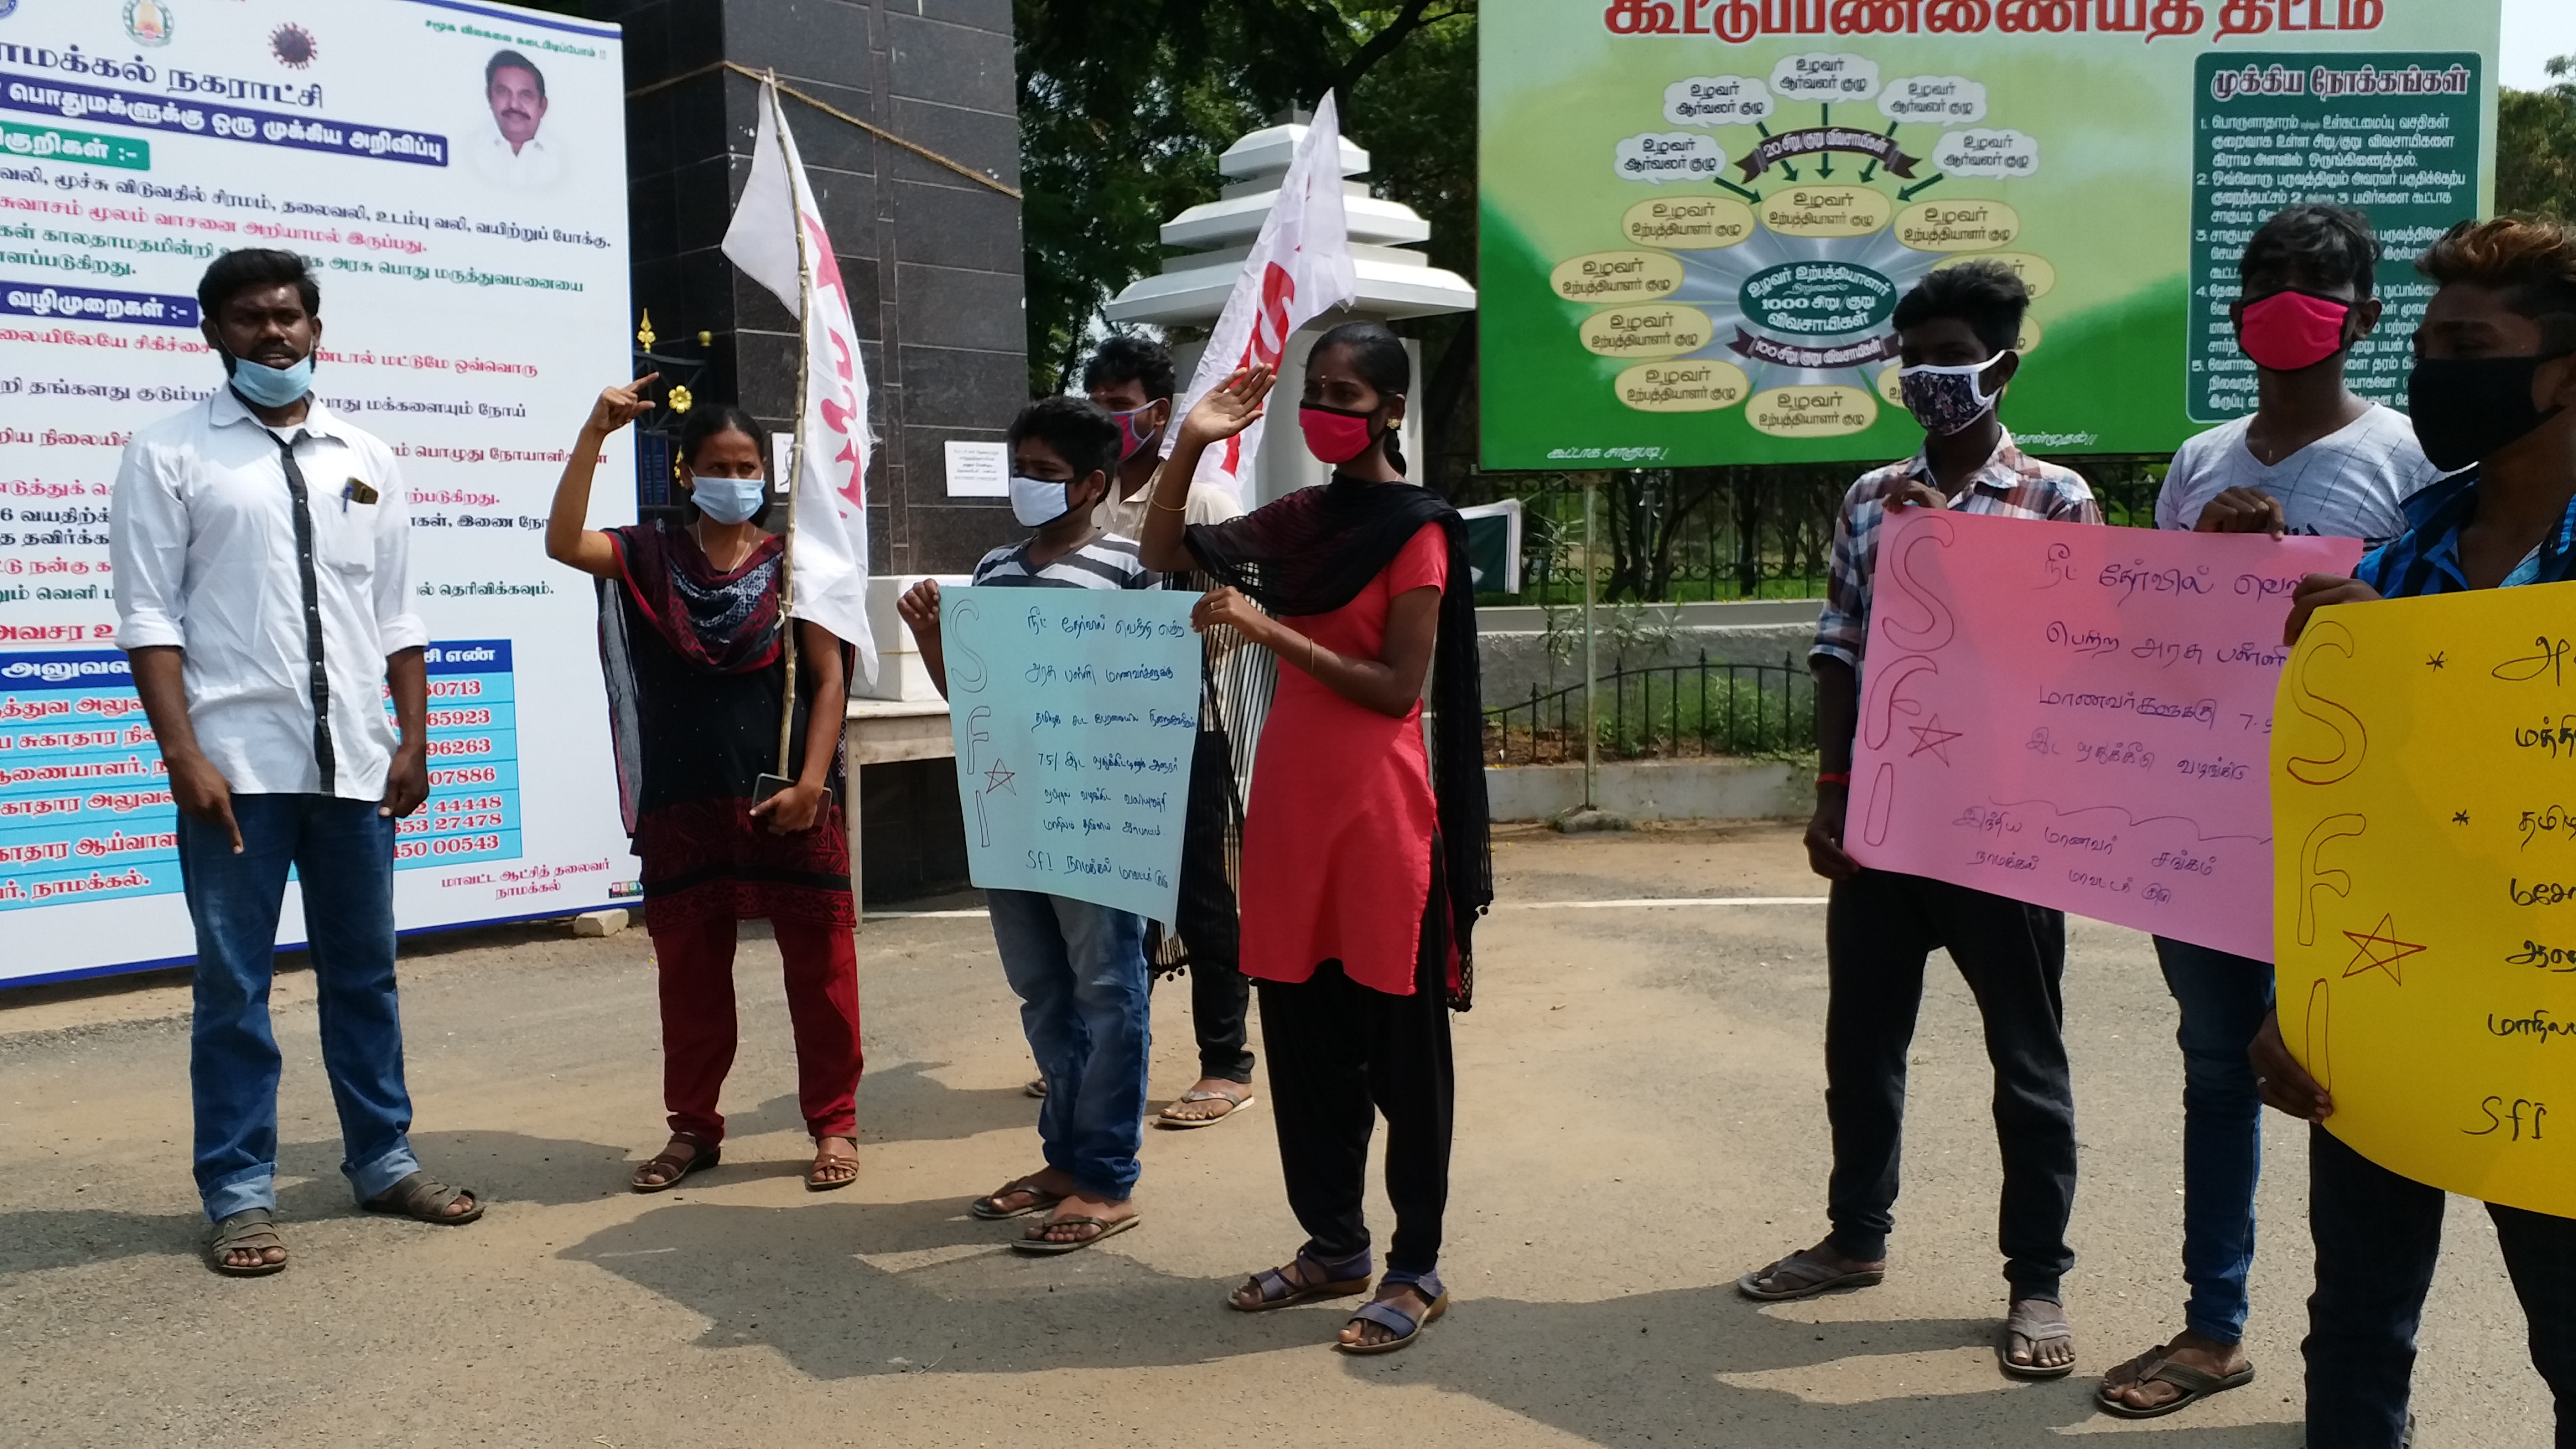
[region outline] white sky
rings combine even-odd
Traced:
[[[2498,78],[2502,85],[2519,89],[2537,89],[2550,82],[2543,67],[2551,56],[2576,54],[2576,0],[2503,0],[2501,44]]]

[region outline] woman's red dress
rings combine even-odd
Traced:
[[[1413,994],[1424,913],[1431,888],[1436,817],[1419,702],[1399,719],[1346,700],[1302,671],[1293,650],[1282,658],[1276,696],[1262,730],[1243,832],[1241,877],[1242,971],[1250,977],[1281,982],[1306,982],[1323,960],[1339,960],[1349,979],[1390,996]],[[1446,530],[1432,523],[1418,530],[1385,569],[1348,604],[1327,613],[1282,620],[1337,655],[1374,660],[1380,656],[1391,601],[1414,588],[1446,586],[1449,557]]]

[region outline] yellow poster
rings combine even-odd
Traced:
[[[2272,735],[2277,1007],[2283,1038],[2335,1100],[2327,1128],[2374,1162],[2429,1185],[2527,1209],[2576,1217],[2576,642],[2576,582],[2351,605],[2318,612],[2285,667]]]

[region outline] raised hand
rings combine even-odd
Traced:
[[[621,429],[638,417],[652,410],[655,405],[645,394],[648,387],[658,379],[658,371],[625,384],[604,389],[584,427],[585,432],[603,438]]]
[[[1268,365],[1260,364],[1240,369],[1198,400],[1183,421],[1179,441],[1183,444],[1200,446],[1236,435],[1262,416],[1264,400],[1276,381],[1276,371]]]

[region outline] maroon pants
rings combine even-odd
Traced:
[[[671,1129],[721,1143],[724,1127],[717,1100],[738,1046],[733,974],[737,923],[724,917],[654,930],[665,1057],[665,1095]],[[854,1090],[863,1070],[854,937],[849,927],[778,917],[771,923],[784,963],[785,988],[797,1052],[800,1105],[810,1134],[855,1137]]]

